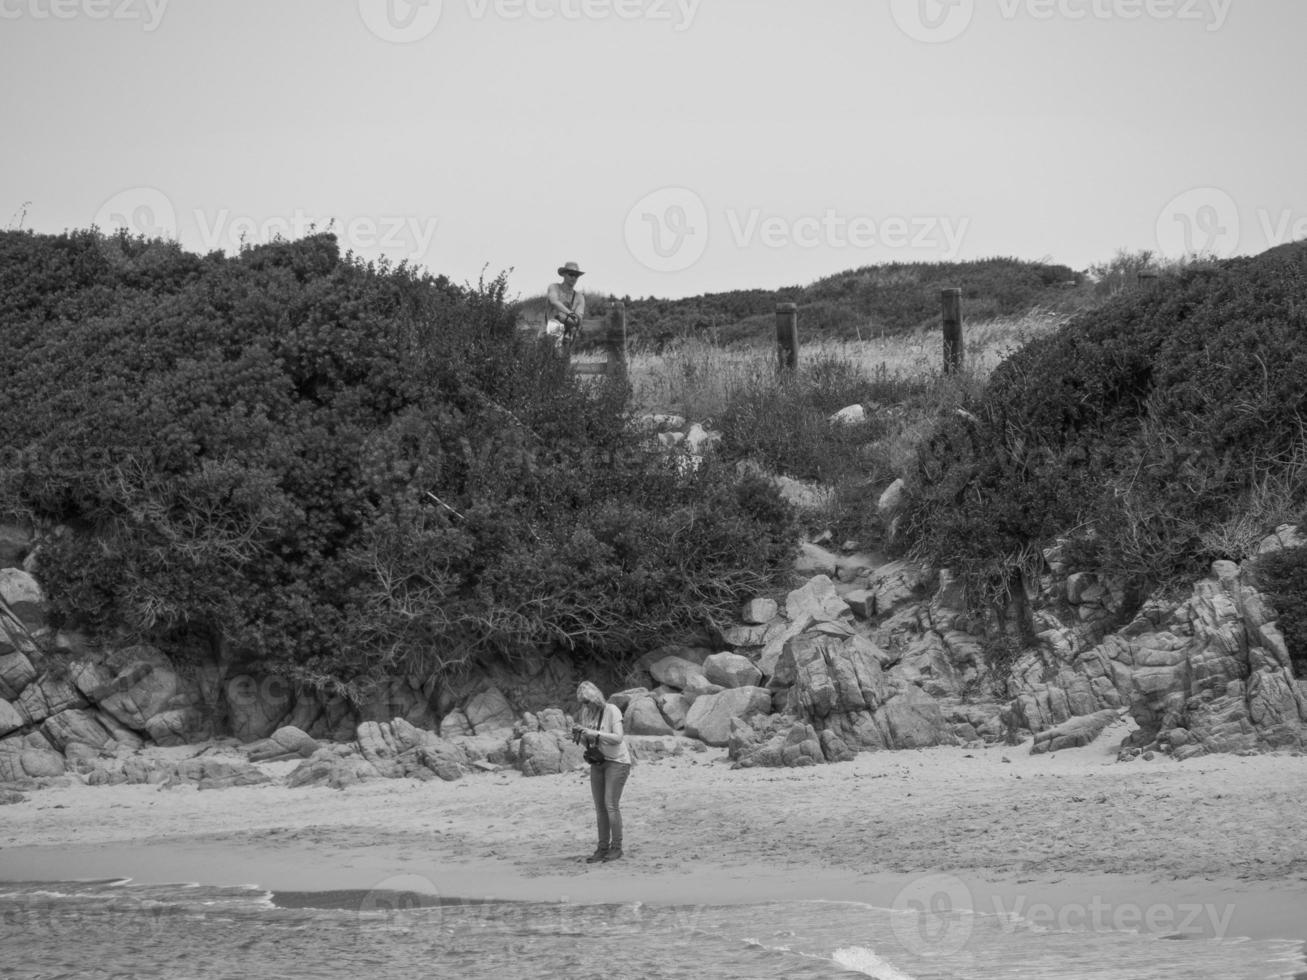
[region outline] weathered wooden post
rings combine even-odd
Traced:
[[[951,374],[959,370],[963,363],[962,311],[961,306],[961,288],[945,288],[941,292],[943,347],[943,364],[945,373]]]
[[[779,367],[782,369],[795,370],[798,364],[799,344],[797,325],[797,304],[790,302],[776,304],[776,332]]]
[[[607,360],[606,375],[614,379],[625,377],[627,369],[626,318],[624,303],[616,302],[610,306],[605,342]]]

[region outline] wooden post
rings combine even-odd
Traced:
[[[945,373],[951,374],[959,370],[963,363],[962,313],[961,302],[961,288],[946,288],[941,291],[943,346],[943,364]]]
[[[627,369],[626,356],[626,314],[624,304],[620,302],[611,304],[605,339],[605,346],[607,354],[607,366],[606,373],[609,378],[625,377]]]
[[[776,305],[776,330],[778,361],[781,370],[795,370],[798,364],[799,344],[797,325],[797,304],[792,303],[780,303]]]

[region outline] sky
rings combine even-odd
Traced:
[[[1301,0],[0,0],[0,227],[53,233],[94,225],[166,236],[199,253],[330,229],[358,256],[419,264],[462,283],[508,271],[511,294],[538,295],[567,260],[581,264],[585,289],[614,295],[680,297],[741,288],[781,289],[865,265],[1009,256],[1088,268],[1127,248],[1171,256],[1252,254],[1307,235],[1307,137],[1302,100],[1307,80],[1307,4]]]

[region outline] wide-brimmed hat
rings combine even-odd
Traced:
[[[558,268],[557,272],[560,276],[570,272],[575,273],[578,277],[585,274],[580,269],[576,262],[568,262]]]

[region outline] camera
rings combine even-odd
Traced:
[[[581,726],[574,724],[571,730],[571,735],[572,739],[575,744],[581,744],[583,737],[583,730]]]

